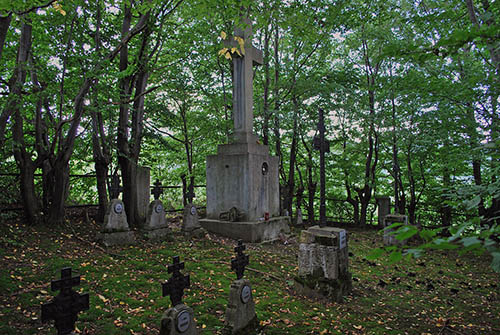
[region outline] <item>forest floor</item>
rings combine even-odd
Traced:
[[[90,293],[90,310],[78,314],[77,334],[158,334],[161,315],[170,305],[170,299],[161,297],[161,283],[170,277],[166,268],[176,254],[186,263],[184,273],[191,275],[191,288],[185,291],[184,302],[193,309],[201,334],[216,334],[221,332],[230,284],[236,275],[229,269],[235,241],[209,234],[200,239],[187,240],[177,234],[172,241],[153,243],[141,240],[137,245],[104,249],[95,244],[95,236],[100,226],[84,217],[72,216],[69,223],[58,226],[27,226],[14,219],[4,220],[0,225],[0,334],[56,334],[53,324],[41,324],[41,304],[49,302],[56,293],[50,291],[50,281],[59,278],[61,268],[70,266],[83,277],[77,291]],[[270,244],[246,244],[251,263],[244,275],[253,285],[257,316],[261,326],[258,334],[500,334],[500,309],[499,276],[491,270],[489,256],[461,255],[455,251],[433,251],[418,259],[405,259],[393,265],[384,260],[370,261],[365,258],[371,249],[382,246],[382,236],[374,230],[349,230],[350,271],[353,275],[353,291],[342,304],[313,300],[294,294],[293,289],[293,278],[297,271],[297,238],[293,236]]]

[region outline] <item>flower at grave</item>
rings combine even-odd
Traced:
[[[243,38],[238,36],[233,36],[234,41],[236,41],[238,45],[238,47],[235,46],[231,47],[225,47],[220,50],[219,49],[218,55],[220,56],[224,56],[226,59],[231,60],[234,54],[236,54],[241,57],[246,54],[245,53],[245,45],[244,47],[245,42]],[[221,31],[221,37],[224,41],[226,45],[230,45],[227,34],[223,31]]]

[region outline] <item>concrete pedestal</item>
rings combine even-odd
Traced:
[[[161,324],[160,335],[176,335],[180,334],[187,335],[197,335],[196,322],[194,319],[194,314],[192,309],[183,304],[179,304],[174,307],[170,308],[164,313],[162,317]]]
[[[118,199],[113,199],[108,206],[105,216],[101,231],[97,236],[98,240],[106,246],[131,244],[135,242],[135,235],[129,228],[123,202]]]
[[[408,222],[407,216],[398,214],[389,214],[385,216],[383,222],[384,232],[383,239],[384,245],[390,246],[393,245],[406,245],[407,240],[397,240],[393,231],[399,228],[393,229],[384,229],[395,223],[401,223],[407,226]]]
[[[255,304],[253,300],[252,291],[249,280],[245,279],[241,279],[233,282],[231,285],[229,296],[228,305],[226,312],[225,327],[226,333],[233,334],[249,334],[257,328],[258,322],[255,312]]]
[[[235,222],[207,219],[201,219],[200,222],[201,226],[207,230],[223,236],[230,237],[234,239],[241,239],[245,242],[257,242],[273,240],[278,238],[281,233],[290,233],[290,217],[272,217],[268,221],[246,222]]]
[[[279,188],[278,157],[270,156],[268,146],[261,145],[254,142],[219,145],[217,155],[208,156],[206,173],[207,179],[207,219],[219,220],[221,213],[229,211],[233,206],[242,212],[242,221],[247,222],[257,221],[268,213],[269,217],[279,216]]]
[[[316,298],[324,298],[338,302],[342,301],[344,296],[350,293],[352,289],[352,283],[351,274],[348,270],[348,259],[347,232],[343,229],[328,227],[313,226],[307,230],[302,231],[300,239],[298,263],[299,267],[298,275],[295,279],[295,288],[298,293]]]

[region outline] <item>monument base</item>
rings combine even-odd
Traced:
[[[107,247],[117,245],[124,245],[131,244],[135,243],[135,234],[131,231],[124,231],[120,232],[110,232],[112,233],[104,232],[98,233],[97,238],[101,243]]]
[[[163,228],[146,230],[142,230],[142,233],[144,237],[145,238],[152,241],[166,240],[170,240],[172,234],[171,230],[167,227],[168,228]]]
[[[209,231],[217,234],[235,239],[240,239],[246,242],[256,242],[269,241],[278,238],[280,233],[290,233],[290,217],[285,216],[271,218],[267,221],[245,222],[236,222],[208,219],[203,219],[199,220],[202,227]]]

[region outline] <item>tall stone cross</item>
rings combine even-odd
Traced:
[[[172,273],[172,277],[166,282],[162,284],[162,295],[165,296],[169,295],[172,303],[174,307],[182,302],[183,290],[190,287],[190,276],[181,274],[180,270],[184,269],[184,262],[180,262],[179,256],[173,256],[173,264],[168,265],[168,273]]]
[[[75,328],[75,323],[77,319],[77,315],[80,311],[89,310],[89,294],[80,295],[71,288],[80,284],[80,276],[72,276],[72,268],[65,268],[61,270],[61,279],[52,281],[51,286],[52,291],[60,290],[60,293],[56,296],[52,302],[42,305],[41,317],[43,323],[47,322],[51,320],[55,320],[55,326],[58,331],[58,335],[62,335],[71,334]]]
[[[242,24],[245,25],[245,29],[235,28],[235,36],[243,38],[245,53],[240,56],[233,54],[233,107],[234,129],[234,139],[238,142],[247,142],[252,138],[253,130],[253,65],[259,65],[263,64],[263,56],[262,51],[256,48],[252,44],[252,24],[250,19],[244,16],[241,20]],[[230,47],[235,47],[241,52],[238,42],[233,39],[228,43]]]

